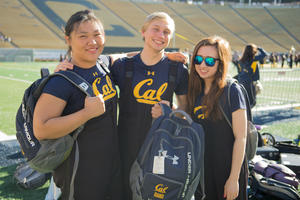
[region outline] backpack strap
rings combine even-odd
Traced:
[[[126,85],[126,87],[124,87],[124,93],[126,96],[131,94],[130,93],[132,88],[133,68],[134,70],[134,58],[132,57],[128,57],[130,58],[125,58],[125,76],[124,85]]]
[[[42,81],[40,85],[33,94],[36,98],[40,96],[45,85],[48,81],[51,78],[55,76],[60,76],[66,79],[86,95],[89,96],[94,96],[93,90],[91,85],[84,79],[79,75],[71,71],[67,70],[68,71],[61,71],[51,74],[44,79]]]
[[[238,83],[236,79],[228,79],[227,82],[227,96],[225,90],[224,91],[222,96],[225,95],[228,97],[226,98],[230,108],[231,108],[230,93],[231,87],[234,83],[239,85],[244,96],[246,101],[246,106],[247,116],[249,121],[253,122],[253,121],[250,104],[249,98],[246,90],[243,85]],[[225,119],[231,128],[232,128],[232,122],[228,119],[230,119],[230,117],[226,115],[226,114],[223,107],[221,106],[221,102],[219,101],[218,105]]]
[[[75,158],[73,167],[73,171],[70,184],[69,196],[68,200],[74,200],[74,184],[76,173],[78,168],[79,160],[79,146],[77,140],[75,140]]]
[[[42,78],[49,76],[50,73],[48,68],[41,68],[40,73]]]
[[[174,90],[176,86],[177,72],[178,67],[177,66],[177,62],[173,61],[169,61],[169,67],[168,84],[169,85],[168,88],[170,89],[165,92],[170,92],[173,97]],[[170,106],[172,109],[173,105],[173,98],[171,98]]]
[[[99,70],[102,69],[111,79],[111,74],[109,69],[106,63],[100,58],[98,58],[97,61],[96,65]]]
[[[101,59],[103,59],[107,60],[107,61],[109,65],[109,61],[108,58],[102,58],[105,56],[100,56],[97,60],[97,61],[96,65],[99,71],[101,71],[101,69],[107,74],[111,81],[113,80],[111,73],[109,69],[109,67],[108,67],[106,62]],[[112,110],[113,108],[112,112],[115,113],[117,112],[117,108],[116,106],[112,106]],[[118,120],[116,119],[117,117],[115,114],[114,117],[114,122]],[[116,100],[113,100],[113,104],[116,103],[118,103],[114,101]],[[115,125],[117,125],[116,123]]]

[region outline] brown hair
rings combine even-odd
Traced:
[[[257,46],[254,44],[249,44],[245,46],[243,54],[240,60],[241,63],[247,63],[252,62],[252,61],[254,57],[257,52]]]
[[[216,48],[219,58],[218,68],[216,73],[215,78],[208,94],[203,97],[202,104],[207,106],[204,110],[205,117],[215,120],[216,119],[221,119],[222,115],[218,107],[218,102],[226,84],[226,77],[231,57],[231,50],[229,44],[226,40],[221,37],[217,36],[212,36],[203,39],[197,43],[195,47],[191,58],[189,79],[187,100],[188,106],[188,111],[192,116],[193,110],[197,96],[203,92],[204,88],[204,81],[198,74],[195,68],[194,59],[199,49],[204,46],[212,46]]]

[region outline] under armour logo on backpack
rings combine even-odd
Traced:
[[[178,165],[178,160],[180,158],[175,155],[173,157],[168,155],[167,156],[167,151],[163,150],[159,150],[159,156],[161,156],[170,160],[172,160],[172,164],[174,165]]]
[[[89,87],[85,82],[80,83],[79,85],[82,89],[86,91]]]

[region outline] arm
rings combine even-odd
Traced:
[[[90,119],[100,115],[105,112],[105,105],[102,96],[92,97],[87,97],[85,100],[85,107],[82,109],[74,113],[65,116],[61,116],[62,112],[66,105],[65,101],[59,98],[49,94],[43,93],[40,97],[37,103],[34,112],[33,121],[34,127],[33,125],[34,133],[35,137],[39,140],[46,139],[52,139],[61,137],[66,135],[70,133]]]
[[[116,54],[111,54],[107,56],[110,58],[110,62],[112,62],[109,64],[113,65],[114,62],[119,59],[125,57],[131,57],[136,55],[140,52],[136,51],[137,52],[132,52]],[[62,71],[66,71],[67,69],[71,70],[73,69],[73,65],[69,60],[65,59],[63,62],[61,62],[55,67],[54,72]],[[101,55],[100,56],[101,58]]]
[[[187,110],[187,95],[176,95],[177,103],[177,108],[175,107],[173,108],[178,109],[185,111]]]
[[[183,53],[179,52],[165,52],[165,54],[168,58],[169,59],[173,61],[182,62],[180,63],[187,64],[188,59]]]
[[[180,62],[184,64],[186,64],[188,59],[185,55],[179,52],[165,52],[165,54],[170,60]],[[140,53],[139,51],[136,51],[132,52],[116,54],[110,54],[109,56],[111,60],[111,65],[113,65],[115,61],[121,58],[126,57],[132,57]],[[54,70],[54,72],[57,72],[62,70],[64,71],[68,69],[73,69],[73,64],[66,59],[65,61],[59,63]]]
[[[234,139],[232,158],[232,163],[230,175],[226,182],[225,186],[224,187],[224,196],[228,199],[234,199],[238,196],[239,190],[239,185],[238,183],[241,167],[244,160],[245,152],[246,141],[247,121],[246,110],[242,109],[238,109],[238,110],[232,113],[232,123],[233,129]]]
[[[254,57],[254,61],[261,61],[267,56],[267,52],[263,49],[259,47],[258,48],[259,54]]]
[[[180,62],[184,64],[186,64],[188,59],[183,53],[179,52],[165,52],[165,56],[167,56],[170,60]],[[141,52],[137,51],[133,51],[135,52],[131,52],[119,54],[111,54],[109,55],[111,59],[112,65],[114,62],[115,61],[120,58],[127,57],[132,57],[138,54],[139,53]]]
[[[114,62],[118,59],[125,57],[132,57],[138,54],[139,53],[141,52],[139,51],[136,51],[132,52],[117,54],[111,54],[109,55],[111,59],[111,64],[113,65]]]

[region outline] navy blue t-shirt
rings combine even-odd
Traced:
[[[246,104],[245,99],[240,87],[236,84],[232,84],[232,85],[230,88],[230,100],[231,106],[230,108],[228,104],[224,105],[223,104],[224,111],[228,117],[229,115],[230,117],[230,119],[228,120],[232,121],[232,113],[239,109],[245,109],[246,111]],[[198,120],[201,120],[206,119],[205,115],[203,111],[203,107],[206,106],[201,104],[201,100],[203,97],[203,93],[197,97],[193,111],[195,116]]]
[[[68,81],[62,77],[58,76],[54,76],[56,77],[51,78],[46,85],[43,90],[44,93],[47,93],[59,98],[67,102],[66,106],[63,112],[63,115],[67,115],[76,112],[84,107],[85,94],[82,92]],[[106,72],[100,67],[98,68],[96,65],[88,69],[81,68],[74,65],[73,71],[79,75],[92,85],[93,91],[96,96],[100,93],[102,94],[106,104],[116,97],[117,93],[115,86]]]
[[[160,98],[165,91],[168,86],[169,72],[169,61],[167,57],[163,57],[157,64],[149,66],[144,64],[141,59],[139,54],[134,57],[134,65],[132,83],[133,90],[133,94],[136,100],[141,103],[150,104],[154,104],[164,99]],[[188,82],[188,71],[184,64],[178,62],[178,68],[174,92],[178,95],[183,95],[187,94]],[[124,89],[125,73],[125,68],[126,58],[123,58],[116,61],[110,69],[111,72],[116,85],[118,85],[121,91]]]

